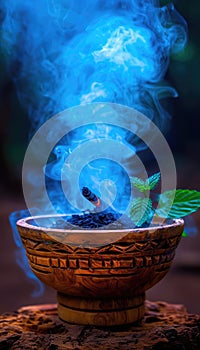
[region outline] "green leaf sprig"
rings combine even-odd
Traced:
[[[137,177],[130,177],[130,181],[133,186],[139,190],[139,191],[144,193],[145,192],[154,189],[158,182],[159,182],[160,178],[160,173],[156,173],[147,179],[145,181]]]
[[[132,199],[130,206],[129,215],[132,220],[136,226],[140,227],[146,223],[150,223],[151,220],[154,215],[164,218],[171,218],[171,219],[183,217],[195,212],[200,208],[200,192],[195,190],[182,189],[165,191],[165,192],[158,195],[158,207],[155,209],[152,201],[149,197],[149,191],[153,190],[160,181],[160,173],[156,173],[147,179],[145,181],[137,177],[130,177],[130,182],[140,193],[139,197]],[[168,209],[170,204],[173,199],[173,203],[169,211]]]

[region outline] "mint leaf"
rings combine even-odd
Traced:
[[[146,182],[149,186],[149,188],[150,190],[155,188],[155,187],[160,180],[160,173],[160,172],[153,175],[146,180]]]
[[[160,179],[160,173],[156,173],[147,179],[145,181],[137,177],[130,177],[130,180],[134,187],[138,189],[141,193],[142,192],[148,191],[152,189],[156,186]]]
[[[159,205],[155,212],[158,216],[166,218],[178,218],[186,216],[196,211],[200,208],[200,192],[199,192],[195,190],[184,190],[178,189],[180,190],[176,190],[173,204],[168,214],[166,208],[168,208],[169,202],[174,194],[174,190],[164,192],[164,193],[159,196]]]
[[[159,200],[157,209],[155,210],[155,214],[159,216],[159,217],[168,218],[169,213],[172,207],[173,202],[174,202],[176,190],[170,190],[168,191],[163,192],[165,193],[160,194],[158,198]]]
[[[131,205],[130,212],[130,216],[131,220],[136,224],[134,225],[140,226],[146,221],[147,221],[152,213],[152,203],[151,199],[147,198],[137,198],[132,200]]]
[[[146,181],[144,181],[141,179],[137,177],[130,177],[130,180],[131,184],[141,192],[143,192],[147,190],[145,186],[146,186]]]

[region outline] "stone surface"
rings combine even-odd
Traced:
[[[45,349],[54,350],[58,349],[63,350],[99,350],[128,349],[146,350],[150,349],[155,350],[163,350],[168,349],[173,350],[200,350],[200,316],[196,315],[188,314],[184,306],[178,305],[168,304],[164,302],[152,302],[146,301],[146,311],[144,319],[140,322],[134,325],[129,325],[112,328],[104,328],[89,326],[72,325],[61,321],[58,317],[56,304],[30,306],[21,308],[17,312],[4,314],[0,315],[0,350],[8,349],[17,350],[21,349],[28,350],[41,350]]]

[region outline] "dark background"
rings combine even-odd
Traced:
[[[0,221],[1,225],[0,264],[0,312],[11,311],[17,309],[22,305],[51,302],[56,302],[55,291],[45,287],[45,293],[40,297],[34,299],[31,295],[34,288],[31,280],[26,277],[16,262],[15,253],[16,249],[9,224],[8,217],[11,212],[25,208],[21,185],[21,169],[24,155],[28,142],[28,136],[29,124],[26,112],[19,104],[15,88],[6,71],[5,62],[0,57],[0,66],[1,70],[0,79]],[[200,101],[200,6],[199,0],[187,1],[189,0],[176,0],[174,2],[177,9],[185,18],[188,24],[189,32],[189,39],[188,44],[184,52],[171,58],[171,63],[167,75],[167,79],[179,91],[179,98],[170,100],[169,109],[173,117],[170,130],[166,136],[174,154],[177,167],[178,179],[178,188],[200,189],[200,115],[199,111]],[[199,212],[193,215],[196,222],[197,235],[183,239],[178,249],[175,261],[171,270],[165,278],[148,292],[147,296],[152,300],[165,300],[171,302],[185,304],[189,311],[200,313],[199,297],[200,293],[200,233],[200,221]]]

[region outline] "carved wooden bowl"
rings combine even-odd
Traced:
[[[86,324],[101,326],[111,326],[131,323],[140,320],[144,314],[145,291],[150,288],[163,278],[170,268],[175,254],[175,250],[181,238],[184,222],[180,219],[172,220],[168,223],[148,228],[123,230],[119,231],[109,230],[74,230],[52,229],[33,225],[33,217],[19,220],[16,224],[26,250],[28,259],[32,270],[41,281],[57,290],[58,300],[58,313],[60,318],[71,323]]]

